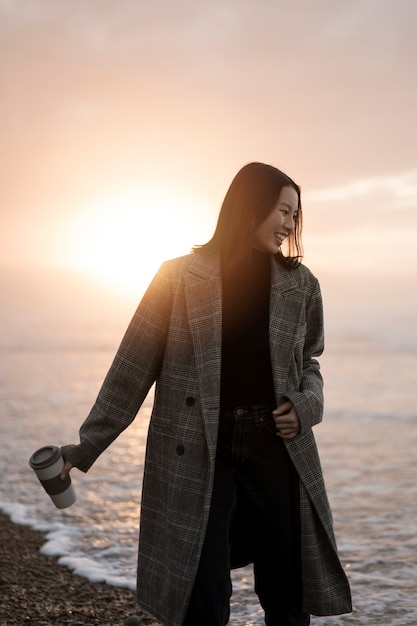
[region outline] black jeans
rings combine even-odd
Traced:
[[[273,407],[257,406],[253,407],[238,407],[231,411],[221,413],[220,420],[212,501],[206,534],[197,574],[184,626],[225,626],[229,621],[232,590],[230,574],[232,553],[234,548],[231,544],[235,535],[231,530],[239,511],[244,510],[244,538],[251,550],[250,560],[254,565],[255,590],[265,614],[265,623],[269,626],[309,626],[311,617],[302,610],[302,591],[300,557],[298,490],[298,479],[282,440],[277,436],[272,414]]]

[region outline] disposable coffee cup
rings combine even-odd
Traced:
[[[29,465],[34,471],[37,477],[57,508],[62,509],[70,506],[76,501],[76,496],[69,476],[64,480],[60,479],[60,474],[64,466],[64,461],[60,447],[55,446],[46,446],[39,449],[33,453],[29,461]]]

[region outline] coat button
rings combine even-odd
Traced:
[[[186,405],[190,407],[194,406],[195,404],[195,398],[193,397],[187,397],[186,400]]]
[[[180,445],[178,445],[176,449],[177,454],[180,456],[184,454],[185,450],[184,446]]]

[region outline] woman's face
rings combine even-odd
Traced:
[[[252,246],[255,249],[264,253],[276,254],[284,240],[294,229],[296,216],[298,211],[298,195],[295,189],[291,186],[286,186],[282,188],[278,201],[276,205],[270,214],[257,228],[254,235]]]

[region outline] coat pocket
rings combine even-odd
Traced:
[[[150,422],[149,429],[158,433],[169,434],[174,434],[174,429],[171,420],[162,417],[152,416]]]

